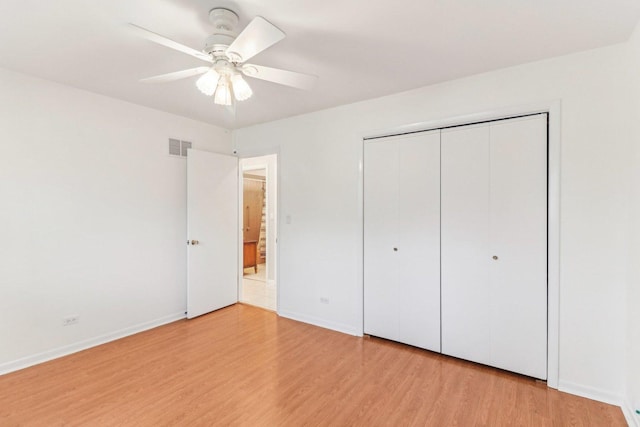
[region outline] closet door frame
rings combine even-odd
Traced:
[[[510,118],[541,113],[548,113],[548,217],[547,240],[548,244],[547,259],[548,276],[547,280],[548,292],[547,307],[548,311],[547,356],[547,386],[557,390],[559,379],[559,307],[560,273],[560,154],[561,142],[560,138],[561,100],[550,100],[535,103],[496,109],[470,114],[452,116],[448,118],[368,131],[360,134],[359,159],[358,212],[362,241],[359,249],[358,278],[360,289],[359,320],[358,335],[364,335],[364,189],[363,153],[365,141],[371,139],[449,127]]]

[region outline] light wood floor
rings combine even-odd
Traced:
[[[383,340],[354,337],[277,317],[275,313],[244,305],[236,305],[190,321],[180,321],[85,351],[0,377],[0,426],[200,426],[223,425],[268,426],[428,426],[520,425],[591,426],[627,425],[619,408],[548,389],[546,385],[527,378]]]

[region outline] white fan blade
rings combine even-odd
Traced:
[[[242,72],[247,76],[284,85],[304,90],[312,90],[318,80],[317,76],[268,67],[250,64],[245,64],[242,68]]]
[[[191,48],[174,41],[151,31],[130,23],[129,27],[134,33],[143,38],[153,42],[187,54],[208,62],[213,62],[212,58],[208,54]]]
[[[140,82],[149,83],[159,83],[168,82],[185,78],[191,77],[197,75],[202,74],[208,71],[210,67],[205,66],[199,67],[180,71],[159,75],[147,78],[141,79]]]
[[[247,60],[285,38],[285,33],[263,18],[258,16],[252,20],[227,49],[226,54],[233,62],[243,62]]]

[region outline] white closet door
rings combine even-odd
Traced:
[[[364,164],[364,213],[365,221],[364,240],[365,276],[364,307],[365,333],[440,352],[440,204],[440,138],[438,131],[382,139],[365,143]]]
[[[489,125],[472,125],[463,127],[442,130],[441,188],[442,288],[442,353],[485,364],[491,364],[490,332],[491,321],[488,309],[491,299],[489,277],[490,258],[489,247]]]
[[[533,117],[495,122],[490,127],[491,136],[490,217],[491,254],[498,260],[491,260],[490,277],[492,299],[489,308],[491,319],[491,359],[494,366],[546,380],[547,339],[547,169],[546,115],[538,115]]]
[[[399,143],[399,202],[398,221],[399,225],[398,242],[399,268],[399,341],[435,351],[440,351],[440,132],[436,131],[408,136]]]
[[[539,378],[546,379],[547,283],[546,249],[547,221],[546,172],[546,116],[541,115],[446,130],[442,134],[442,347],[443,353]]]
[[[398,246],[399,174],[399,143],[397,139],[385,139],[364,143],[364,333],[398,341],[400,302],[398,296],[399,288],[399,254],[392,249]]]

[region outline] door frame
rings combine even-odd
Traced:
[[[275,179],[276,197],[275,203],[276,217],[274,221],[276,225],[273,237],[275,250],[274,279],[276,290],[276,313],[279,314],[280,306],[280,282],[279,278],[280,266],[280,256],[279,231],[281,226],[280,219],[280,152],[279,147],[264,150],[244,151],[240,154],[236,148],[232,152],[238,157],[239,165],[238,169],[239,179],[238,219],[239,223],[238,232],[238,267],[239,271],[237,289],[238,287],[238,300],[240,301],[243,283],[243,222],[240,221],[242,213],[243,203],[243,172],[242,161],[245,159],[264,156],[275,155],[275,160],[276,172],[272,179]],[[255,169],[266,168],[268,176],[268,164],[251,168]],[[268,280],[269,267],[267,265],[267,282]],[[267,203],[269,206],[269,199]]]
[[[559,379],[559,309],[560,287],[560,164],[561,142],[561,100],[556,99],[528,104],[490,110],[429,121],[369,131],[360,134],[358,188],[358,214],[363,244],[359,246],[358,261],[358,277],[361,287],[360,291],[361,299],[359,318],[360,322],[359,330],[364,334],[364,182],[363,157],[365,140],[408,133],[426,131],[445,127],[463,125],[524,115],[543,113],[548,113],[548,219],[547,240],[548,244],[547,259],[548,272],[547,329],[547,386],[557,390]]]

